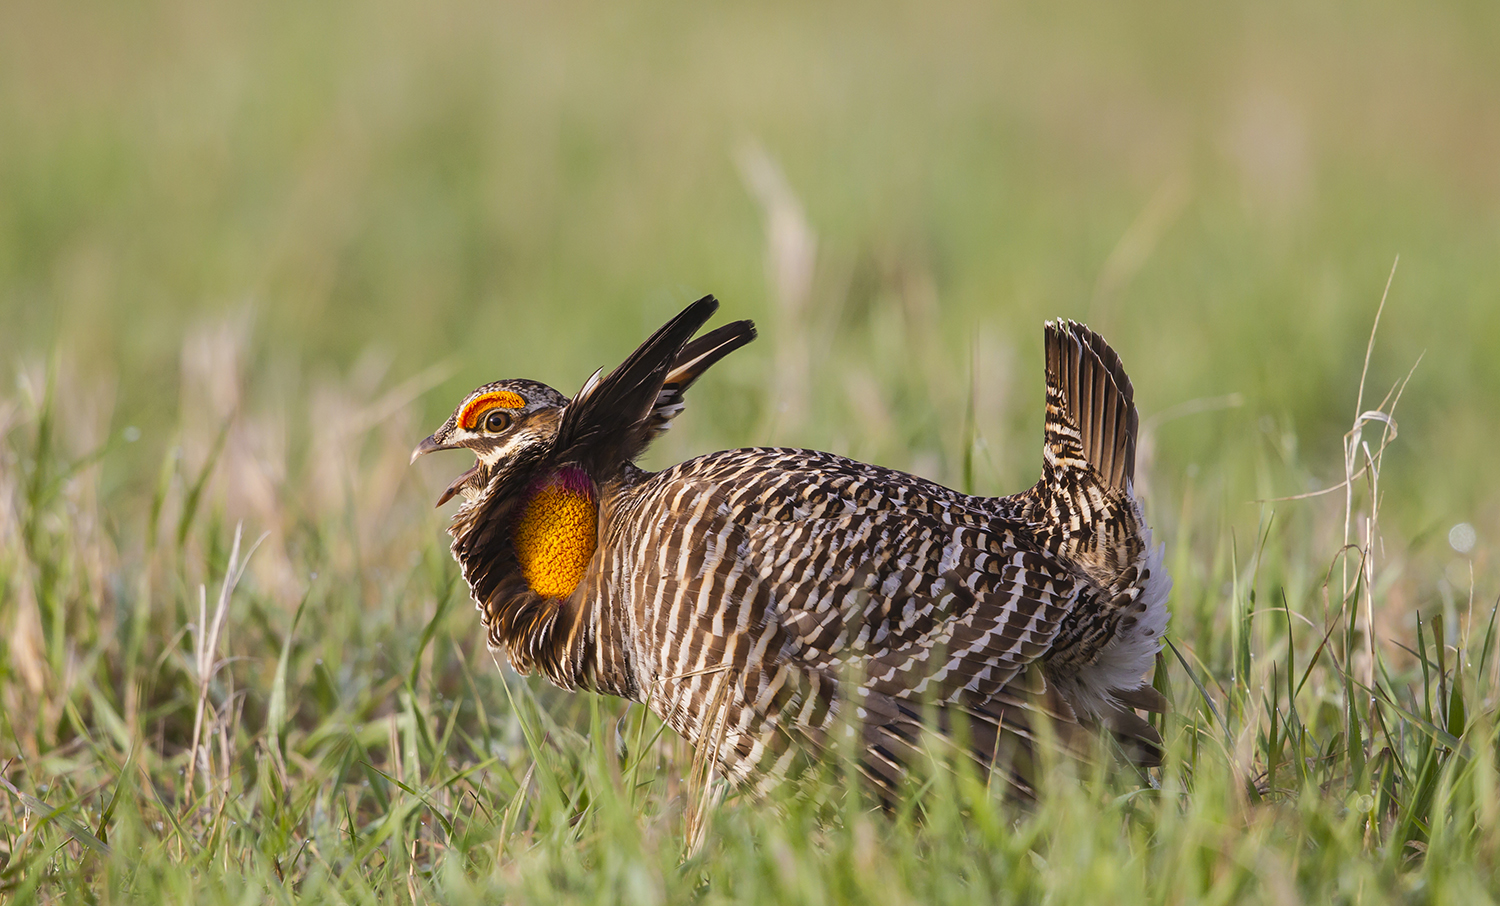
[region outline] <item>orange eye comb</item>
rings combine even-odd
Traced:
[[[480,413],[494,406],[512,409],[525,408],[526,402],[520,395],[511,391],[499,390],[480,395],[463,407],[458,419],[458,426],[464,429],[472,429],[476,426]]]

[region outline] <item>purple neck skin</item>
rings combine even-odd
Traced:
[[[587,472],[576,466],[568,465],[535,480],[527,494],[528,500],[544,489],[558,489],[579,494],[593,500],[596,496],[594,484]]]

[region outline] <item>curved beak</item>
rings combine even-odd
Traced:
[[[414,463],[416,459],[426,454],[437,451],[451,449],[455,449],[457,445],[449,444],[444,444],[438,441],[435,435],[431,435],[422,441],[413,451],[409,462]]]

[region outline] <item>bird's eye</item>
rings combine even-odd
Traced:
[[[503,431],[509,427],[511,420],[509,415],[504,412],[499,410],[495,410],[488,414],[484,422],[485,431],[492,433],[498,433]]]

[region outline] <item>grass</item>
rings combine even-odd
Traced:
[[[379,2],[221,9],[166,1],[126,10],[21,3],[0,41],[0,621],[0,896],[8,902],[1312,902],[1475,903],[1500,899],[1500,673],[1492,452],[1500,443],[1500,266],[1496,262],[1496,19],[1487,5],[1257,6],[1232,13],[1063,4],[1038,13],[961,4],[919,16],[896,5],[582,10],[449,2],[432,11]],[[1118,772],[1058,764],[1038,804],[1022,809],[936,755],[900,808],[886,815],[850,794],[843,763],[766,803],[730,796],[711,809],[690,752],[637,705],[561,692],[492,664],[431,504],[459,463],[407,465],[409,450],[468,388],[499,376],[532,375],[570,392],[698,292],[761,324],[761,340],[714,368],[648,465],[728,446],[774,442],[831,448],[984,493],[1010,493],[1034,481],[1040,435],[1040,320],[1076,316],[1105,332],[1131,369],[1143,415],[1139,481],[1174,576],[1172,642],[1156,678],[1172,697],[1166,766],[1150,785]]]

